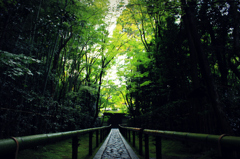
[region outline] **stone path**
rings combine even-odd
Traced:
[[[119,129],[111,129],[111,131],[108,136],[107,138],[95,156],[94,159],[138,159],[137,155],[134,153],[132,149],[122,136],[119,131]]]

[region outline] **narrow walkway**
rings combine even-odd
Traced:
[[[95,159],[138,159],[137,155],[136,155],[132,149],[122,136],[118,129],[117,128],[113,128],[106,139],[103,144],[99,150],[96,154],[94,158]]]

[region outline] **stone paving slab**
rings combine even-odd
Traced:
[[[106,139],[103,144],[99,150],[96,154],[94,158],[95,159],[138,159],[137,155],[136,155],[132,149],[122,136],[118,129],[117,128],[113,128]]]

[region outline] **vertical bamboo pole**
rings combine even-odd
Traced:
[[[131,132],[133,133],[133,147],[135,147],[135,131]]]
[[[129,130],[129,142],[131,142],[131,130]]]
[[[145,134],[145,159],[149,159],[149,138],[148,134]]]
[[[162,159],[162,151],[161,138],[162,137],[158,136],[156,138],[156,159]]]
[[[96,130],[96,147],[100,146],[99,145],[99,132],[100,131]]]
[[[89,156],[93,155],[92,154],[92,138],[93,132],[91,130],[89,133]]]
[[[74,136],[72,139],[72,159],[77,159],[78,155],[77,157],[78,153],[78,136]]]
[[[142,139],[143,129],[140,129],[139,134],[139,155],[142,155],[143,154],[142,147]]]
[[[103,130],[101,128],[100,133],[100,142],[104,141],[103,140]]]

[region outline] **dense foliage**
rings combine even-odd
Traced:
[[[197,132],[210,133],[225,133],[240,134],[239,83],[240,74],[239,67],[240,47],[239,42],[240,18],[240,5],[238,1],[230,0],[221,1],[215,0],[188,1],[184,0],[129,0],[127,5],[120,1],[116,10],[119,14],[125,8],[118,20],[113,34],[108,33],[110,21],[106,19],[112,16],[108,0],[15,0],[0,1],[0,116],[1,137],[13,136],[62,131],[85,128],[100,125],[101,123],[98,117],[101,108],[112,107],[114,110],[116,105],[123,109],[127,108],[131,126],[156,129]],[[117,67],[118,82],[114,81],[106,71],[113,69],[112,65]]]
[[[133,37],[131,41],[130,45],[126,46],[127,54],[126,62],[124,66],[125,70],[119,70],[119,75],[125,76],[128,91],[127,95],[130,115],[132,119],[130,124],[139,127],[168,130],[172,130],[209,133],[227,133],[240,134],[239,123],[239,87],[239,35],[240,23],[239,19],[240,11],[240,6],[238,1],[220,1],[216,0],[190,1],[139,0],[130,0],[126,9],[118,20],[118,31]]]
[[[116,52],[106,53],[112,50],[114,46],[108,46],[108,33],[107,29],[106,16],[108,12],[108,0],[88,0],[84,1],[72,0],[52,0],[48,1],[40,0],[7,0],[0,2],[0,58],[1,62],[0,67],[0,100],[1,113],[0,116],[1,137],[10,136],[15,136],[39,133],[62,131],[91,127],[99,124],[98,117],[98,104],[102,79],[109,64],[115,56]]]

